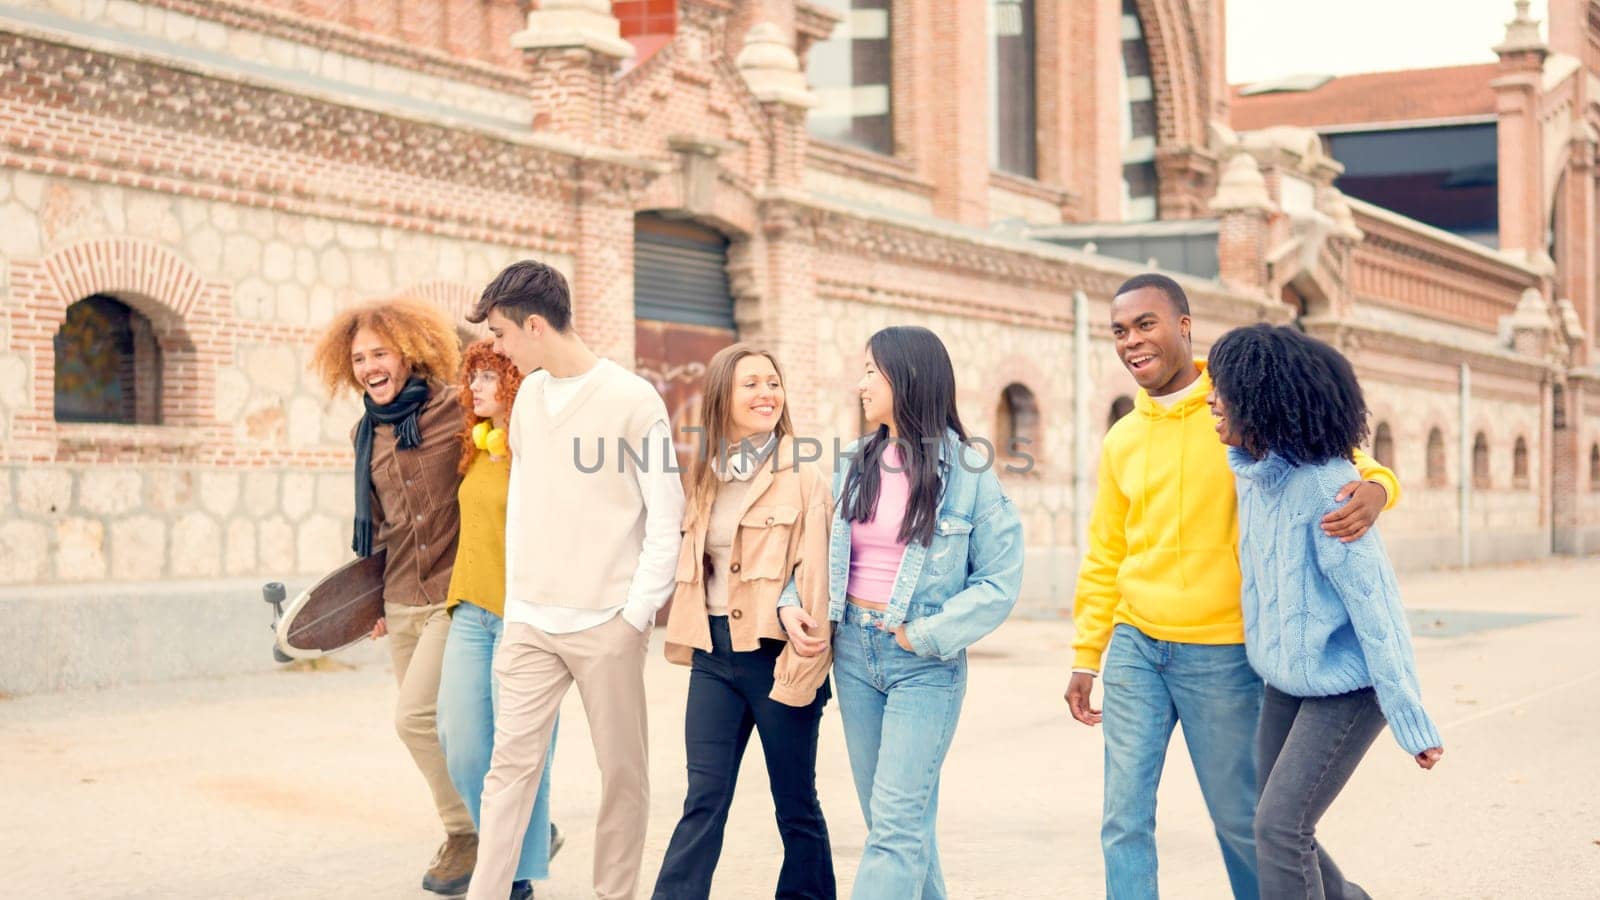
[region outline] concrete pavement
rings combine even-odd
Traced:
[[[419,878],[441,837],[421,780],[392,730],[393,681],[386,665],[362,665],[0,700],[0,846],[6,847],[4,894],[19,897],[425,898]],[[1320,836],[1344,869],[1377,897],[1548,898],[1600,896],[1600,559],[1404,577],[1407,606],[1415,611],[1424,698],[1445,736],[1447,756],[1426,774],[1385,733],[1323,823]],[[1013,621],[974,649],[965,713],[944,773],[940,841],[951,897],[1016,899],[1100,896],[1100,734],[1070,721],[1062,702],[1072,629],[1064,623]],[[1158,834],[1163,892],[1167,897],[1226,897],[1220,857],[1180,738],[1174,738],[1161,791]],[[588,897],[593,818],[600,786],[576,693],[566,704],[555,768],[554,812],[569,841],[538,897],[565,900]],[[649,665],[653,795],[642,892],[651,884],[684,794],[682,715],[688,673],[661,660],[657,634]],[[770,895],[781,853],[758,750],[747,753],[714,897],[740,900]],[[842,890],[849,885],[865,833],[850,780],[836,707],[829,706],[817,767]]]

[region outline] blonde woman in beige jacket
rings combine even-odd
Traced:
[[[709,363],[702,415],[704,449],[693,461],[676,582],[666,634],[666,658],[691,668],[685,727],[688,787],[683,814],[672,835],[653,893],[660,900],[708,898],[741,760],[753,729],[759,732],[785,853],[774,895],[787,898],[835,898],[835,883],[828,835],[815,787],[815,762],[821,715],[829,695],[828,543],[832,504],[828,478],[815,463],[797,461],[781,372],[773,354],[741,342],[719,352]],[[802,606],[779,610],[778,599],[786,588],[797,594]]]

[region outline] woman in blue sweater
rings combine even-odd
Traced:
[[[1349,543],[1325,535],[1318,524],[1341,487],[1357,477],[1349,451],[1367,437],[1367,407],[1350,363],[1332,347],[1290,328],[1262,325],[1233,330],[1210,351],[1211,407],[1237,479],[1247,658],[1266,684],[1257,738],[1259,801],[1254,822],[1261,897],[1364,898],[1368,895],[1344,876],[1315,838],[1315,827],[1387,722],[1398,742],[1426,770],[1442,757],[1441,738],[1421,703],[1411,642],[1393,570],[1376,529]]]

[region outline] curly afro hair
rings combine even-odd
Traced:
[[[1317,464],[1336,458],[1351,459],[1352,450],[1368,436],[1367,409],[1361,388],[1349,361],[1331,346],[1289,327],[1260,324],[1231,330],[1210,351],[1208,370],[1234,433],[1239,436],[1246,450],[1259,458],[1273,452],[1293,464]]]
[[[425,301],[407,296],[345,309],[334,317],[315,346],[309,366],[333,395],[347,388],[359,395],[366,389],[357,379],[351,366],[350,349],[355,336],[362,328],[369,328],[385,340],[408,364],[414,373],[428,379],[447,380],[458,371],[460,360],[459,340],[449,316],[440,309]]]
[[[475,372],[486,370],[494,371],[498,376],[496,396],[508,416],[524,376],[507,357],[495,352],[491,340],[481,340],[468,345],[464,352],[460,380],[460,402],[464,410],[465,424],[459,436],[463,448],[457,470],[464,475],[478,451],[472,437],[472,428],[483,420],[474,412],[471,384]]]

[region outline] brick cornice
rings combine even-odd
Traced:
[[[1055,205],[1064,210],[1076,201],[1077,197],[1076,193],[1067,187],[997,170],[990,170],[990,186],[1014,193],[1038,199]]]
[[[815,138],[809,138],[807,148],[807,166],[879,185],[931,197],[936,189],[932,183],[920,177],[915,166],[908,161]]]
[[[1354,356],[1370,360],[1369,350],[1395,356],[1452,366],[1465,362],[1476,371],[1535,381],[1547,376],[1558,377],[1563,369],[1554,363],[1517,355],[1509,350],[1490,350],[1461,343],[1441,341],[1354,321],[1330,318],[1311,317],[1301,320],[1307,332],[1342,347],[1357,350]]]
[[[18,33],[0,33],[0,163],[34,171],[489,241],[564,245],[570,237],[552,212],[570,203],[570,183],[581,147],[564,153],[543,140],[518,141],[488,131],[419,120],[207,74],[146,59],[134,59]]]
[[[378,63],[513,93],[525,93],[529,84],[529,74],[524,70],[455,56],[436,50],[413,46],[400,40],[364,32],[336,23],[289,13],[244,0],[142,0],[146,5],[159,7],[231,27],[248,30]]]
[[[978,277],[1011,287],[1043,289],[1060,296],[1063,321],[1070,321],[1071,291],[1082,290],[1092,298],[1110,298],[1124,280],[1145,270],[1139,266],[1039,242],[1007,240],[934,221],[917,222],[873,216],[864,212],[800,198],[769,199],[763,209],[765,217],[784,215],[808,226],[820,250],[870,258],[875,261],[925,267],[944,273]],[[1213,282],[1179,276],[1194,303],[1221,322],[1254,322],[1272,316],[1281,304],[1231,291]],[[1017,309],[1016,313],[1027,316],[1048,315],[1047,311]],[[779,206],[790,207],[787,213],[780,213]]]

